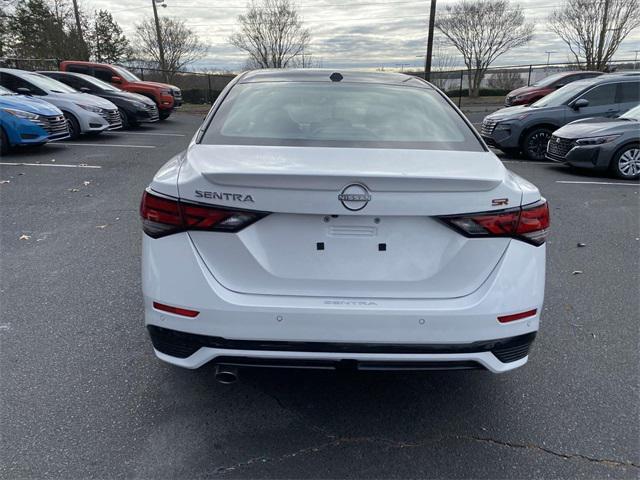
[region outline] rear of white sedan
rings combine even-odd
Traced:
[[[193,369],[211,361],[228,368],[240,365],[296,367],[417,370],[483,368],[498,373],[524,365],[539,325],[545,282],[545,243],[549,226],[549,209],[536,187],[505,169],[467,121],[443,94],[422,79],[395,74],[287,70],[251,72],[239,76],[221,95],[187,150],[161,168],[144,194],[141,205],[143,228],[143,287],[146,323],[157,357],[173,364]]]

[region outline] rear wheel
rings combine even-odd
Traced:
[[[8,138],[3,128],[1,126],[0,129],[0,155],[3,155],[8,154],[9,148],[10,147]]]
[[[551,129],[543,127],[535,128],[527,133],[524,137],[522,143],[522,151],[525,157],[530,160],[539,161],[544,160],[548,142],[551,137],[552,131]]]
[[[624,147],[615,154],[610,166],[612,172],[618,177],[624,179],[635,179],[640,178],[640,144],[633,144]]]
[[[64,115],[67,121],[69,127],[70,139],[77,139],[81,133],[79,123],[75,117],[71,114],[65,112]]]
[[[166,120],[171,115],[172,111],[170,110],[160,110],[159,112],[159,116],[161,121]]]

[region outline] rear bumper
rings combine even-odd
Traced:
[[[494,372],[500,372],[519,367],[528,361],[526,356],[503,362],[488,348],[498,342],[537,332],[544,293],[545,263],[545,246],[537,247],[513,240],[495,269],[476,291],[463,297],[444,299],[366,299],[244,294],[231,291],[220,285],[202,262],[187,233],[180,233],[157,239],[143,237],[142,282],[145,306],[145,323],[156,333],[155,326],[173,333],[170,338],[188,339],[187,346],[197,345],[196,351],[184,350],[181,358],[158,343],[155,350],[159,359],[187,368],[196,368],[210,361],[220,362],[223,357],[278,360],[295,360],[333,362],[404,362],[428,364],[434,362],[474,362]],[[199,311],[194,319],[158,310],[153,307],[153,301]],[[497,322],[497,316],[535,309],[537,313],[530,317],[508,323]]]
[[[391,344],[259,341],[251,340],[232,340],[177,331],[149,325],[148,331],[157,356],[166,361],[187,368],[196,368],[211,361],[215,363],[229,365],[262,366],[301,368],[325,368],[329,369],[350,368],[364,370],[440,370],[484,368],[497,373],[511,369],[526,363],[529,349],[535,337],[535,332],[514,337],[466,344]]]

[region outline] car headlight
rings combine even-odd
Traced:
[[[526,98],[527,98],[528,95],[526,94],[520,94],[522,95],[518,95],[513,99],[517,101],[522,100]]]
[[[20,118],[34,121],[40,119],[39,115],[24,111],[20,110],[13,109],[7,108],[2,109],[2,110],[16,117]]]
[[[494,130],[510,130],[511,128],[511,124],[505,123],[499,123],[495,126]]]
[[[169,89],[161,89],[160,93],[164,95],[172,95],[172,91]]]
[[[78,104],[79,107],[85,110],[100,114],[101,113],[103,112],[103,109],[99,107],[95,106]]]
[[[621,136],[619,134],[617,135],[600,136],[594,137],[589,137],[577,139],[575,143],[578,145],[598,145],[610,142]]]

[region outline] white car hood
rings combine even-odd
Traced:
[[[112,102],[90,94],[84,93],[49,93],[48,95],[42,98],[42,99],[59,106],[58,102],[62,103],[68,102],[77,105],[83,105],[99,107],[107,109],[118,109]]]

